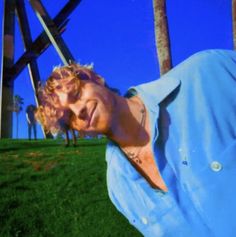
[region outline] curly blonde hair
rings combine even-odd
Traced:
[[[46,83],[45,89],[48,95],[49,94],[54,93],[56,89],[61,89],[65,91],[65,92],[72,91],[78,91],[80,86],[80,81],[83,80],[90,80],[96,83],[100,84],[105,85],[105,83],[104,79],[93,71],[91,66],[82,66],[78,64],[69,64],[71,65],[60,67],[55,67],[52,73],[48,79]]]
[[[64,130],[61,122],[63,119],[63,123],[70,127],[72,120],[75,121],[72,114],[68,113],[68,111],[64,111],[60,106],[59,99],[55,92],[57,90],[61,90],[67,93],[76,94],[80,89],[80,80],[90,80],[94,82],[105,86],[105,82],[104,79],[93,71],[91,66],[82,66],[74,63],[67,66],[59,67],[55,67],[52,73],[49,77],[44,86],[40,86],[38,92],[40,103],[40,105],[35,112],[35,116],[38,122],[42,124],[46,132],[50,132],[54,134]]]

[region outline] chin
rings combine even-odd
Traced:
[[[110,120],[108,115],[107,117],[106,114],[103,114],[103,116],[96,116],[94,117],[92,122],[91,127],[88,128],[88,130],[94,132],[102,134],[106,134],[109,129]]]
[[[88,129],[87,130],[87,131],[92,132],[94,132],[100,134],[104,134],[105,135],[106,134],[108,130],[107,126],[99,126],[97,127],[92,127]]]

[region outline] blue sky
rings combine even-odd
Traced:
[[[118,88],[123,93],[131,86],[150,81],[159,78],[159,71],[155,45],[152,0],[114,0],[116,1],[104,0],[97,1],[91,0],[83,0],[70,17],[70,20],[66,30],[63,34],[63,38],[76,60],[82,64],[93,63],[95,70],[104,77],[110,86]],[[179,63],[194,53],[205,49],[216,48],[233,49],[232,32],[231,7],[231,0],[176,0],[174,1],[167,1],[167,13],[168,17],[172,56],[174,65]],[[27,138],[27,129],[25,115],[25,107],[29,104],[34,103],[34,98],[28,74],[27,67],[15,81],[15,94],[19,94],[25,101],[24,108],[20,115],[19,121],[20,125],[19,134],[19,138]],[[40,71],[40,75],[42,80],[46,79],[54,66],[62,63],[54,48],[51,45],[37,60]],[[32,38],[34,39],[42,32],[42,28],[37,18],[27,0],[25,0],[26,7],[30,21]],[[65,0],[42,0],[51,17],[54,17],[67,1]],[[19,58],[24,50],[22,41],[18,25],[16,20],[15,61]],[[2,22],[3,6],[3,1],[0,1],[0,13]],[[38,126],[38,136],[43,137],[40,129]],[[16,137],[15,125],[15,121],[13,133]]]

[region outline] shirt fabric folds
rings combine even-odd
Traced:
[[[236,88],[236,52],[228,50],[207,50],[195,54],[157,80],[131,88],[129,92],[138,94],[145,104],[150,117],[152,147],[155,157],[155,161],[168,188],[168,193],[157,189],[153,189],[149,184],[130,163],[117,145],[112,140],[108,143],[106,152],[107,170],[107,183],[109,196],[116,207],[144,236],[151,237],[234,237],[236,232]]]

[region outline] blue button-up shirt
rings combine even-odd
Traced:
[[[196,54],[177,66],[158,80],[131,88],[130,92],[138,94],[145,104],[150,118],[152,147],[155,157],[155,161],[168,188],[167,193],[152,188],[146,180],[131,164],[117,145],[111,141],[107,146],[106,158],[107,162],[107,181],[109,196],[116,207],[144,236],[157,237],[212,237],[234,237],[236,233],[236,52],[224,50],[209,50]],[[160,119],[161,115],[165,122]]]

